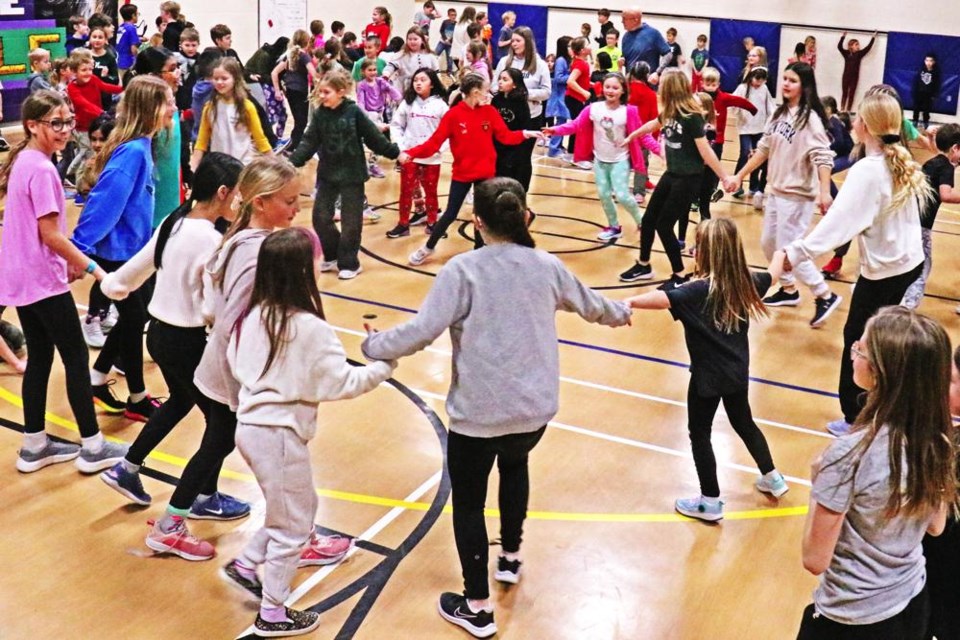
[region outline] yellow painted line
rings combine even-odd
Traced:
[[[619,523],[650,523],[687,522],[693,519],[674,513],[653,514],[631,513],[579,513],[544,511],[528,511],[527,518],[533,520],[576,522]],[[432,505],[424,502],[412,502],[358,493],[317,488],[318,496],[342,501],[388,508],[401,508],[416,511],[426,511]],[[728,512],[723,515],[725,520],[743,520],[798,516],[805,515],[809,509],[805,506]],[[188,459],[155,450],[147,458],[181,468],[186,466]],[[47,412],[45,416],[48,422],[79,434],[79,427],[73,422],[60,416]],[[251,483],[256,483],[255,475],[223,469],[220,477]],[[0,386],[0,399],[22,409],[23,405],[22,398]],[[493,518],[500,517],[499,509],[485,509],[485,516]],[[116,443],[129,444],[122,440],[105,434],[106,439]],[[442,511],[447,514],[453,513],[451,506],[447,504]]]

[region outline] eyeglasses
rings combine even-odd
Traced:
[[[866,354],[859,349],[860,345],[859,341],[855,341],[850,347],[851,359],[862,358],[869,362],[869,359]]]
[[[65,130],[73,130],[76,126],[76,118],[70,118],[65,120],[58,119],[50,120],[39,120],[37,121],[50,127],[54,132],[61,132]]]

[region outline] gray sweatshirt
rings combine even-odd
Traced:
[[[446,403],[450,431],[472,437],[490,437],[535,431],[552,419],[558,410],[559,372],[555,311],[573,311],[588,321],[616,327],[628,323],[632,311],[624,303],[607,300],[578,281],[557,258],[545,252],[506,242],[456,256],[442,269],[416,317],[403,325],[369,336],[362,345],[363,354],[370,359],[391,361],[421,351],[449,328],[453,347],[451,384]]]

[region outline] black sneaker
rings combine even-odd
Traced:
[[[817,298],[815,301],[815,312],[814,316],[810,322],[810,326],[814,328],[822,326],[826,320],[836,309],[842,301],[842,297],[835,293],[833,293],[827,298]]]
[[[636,264],[626,271],[620,274],[619,279],[624,282],[631,282],[641,280],[649,280],[653,278],[653,273],[651,265],[643,265],[638,262]]]
[[[0,152],[6,152],[10,150],[10,147],[8,142],[1,136],[0,137]]]
[[[689,274],[685,275],[672,274],[670,278],[656,288],[666,292],[674,289],[689,281],[691,276]]]
[[[234,559],[220,569],[220,575],[228,584],[241,590],[246,594],[253,597],[258,603],[262,598],[262,583],[255,577],[252,579],[246,578],[237,567],[237,560]]]
[[[784,306],[798,306],[800,301],[800,296],[798,291],[794,291],[793,293],[788,293],[782,286],[776,293],[763,299],[762,302],[767,306],[775,307]]]
[[[718,187],[713,193],[711,197],[711,202],[715,203],[721,200],[725,194],[724,190]]]
[[[255,635],[263,637],[282,637],[302,635],[309,633],[316,629],[320,623],[319,614],[309,611],[300,611],[286,607],[287,621],[273,623],[263,620],[259,613],[254,624]]]
[[[161,406],[162,402],[158,399],[151,397],[149,394],[138,402],[134,402],[128,398],[124,411],[124,415],[127,419],[147,423],[157,409]]]
[[[438,610],[441,616],[449,622],[462,628],[475,637],[480,638],[486,638],[496,634],[497,630],[492,611],[473,612],[469,607],[466,598],[462,595],[450,592],[445,592],[439,597]]]
[[[390,230],[385,233],[388,238],[398,238],[410,235],[410,230],[408,225],[398,224],[397,226]],[[412,220],[410,224],[413,224]]]
[[[92,385],[93,399],[94,404],[106,413],[116,415],[124,413],[127,404],[119,400],[113,392],[111,388],[117,381],[111,380],[101,385]]]
[[[501,583],[514,584],[519,583],[522,561],[518,560],[511,561],[500,555],[497,562],[497,569],[494,574],[494,578]]]
[[[427,216],[425,211],[417,211],[412,214],[410,219],[409,226],[416,226],[425,223]]]

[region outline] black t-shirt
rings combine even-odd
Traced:
[[[696,145],[696,139],[704,137],[705,122],[701,114],[691,114],[678,120],[670,119],[663,124],[661,131],[666,156],[667,172],[677,175],[695,175],[702,174],[704,170],[704,162]]]
[[[695,392],[702,397],[714,397],[742,391],[748,387],[749,363],[748,321],[741,324],[739,331],[725,333],[716,326],[707,307],[710,279],[696,279],[666,292],[671,305],[670,311],[674,318],[683,324],[686,344],[691,358],[691,383]],[[751,274],[759,295],[763,295],[773,283],[769,272]]]
[[[679,67],[679,62],[682,55],[682,50],[680,46],[677,42],[672,43],[674,44],[669,44],[673,55],[671,60],[667,66],[667,68],[674,67]]]
[[[509,97],[500,92],[491,99],[491,105],[498,110],[508,128],[512,131],[524,130],[531,127],[529,105],[526,98]],[[525,145],[503,145],[494,139],[494,145],[496,149],[499,164],[515,166],[525,157],[530,158],[530,148]]]
[[[939,188],[943,185],[953,188],[955,167],[944,154],[938,154],[923,164],[923,170],[934,193],[934,198],[928,201],[921,214],[921,224],[923,228],[932,229],[941,203]]]

